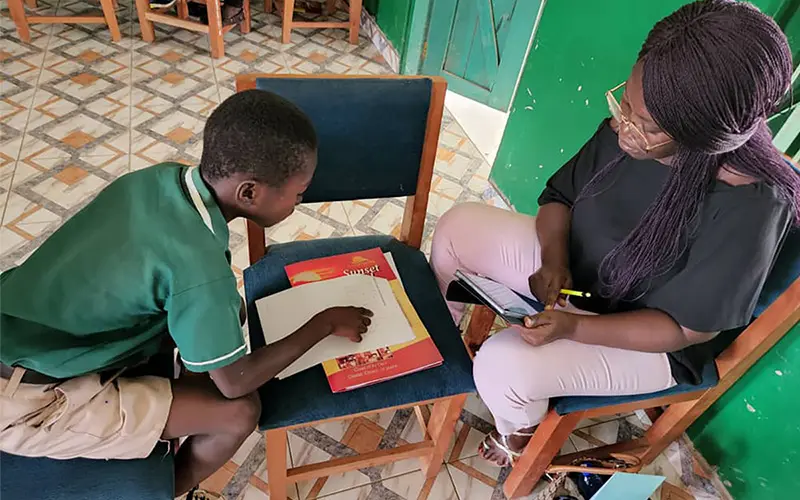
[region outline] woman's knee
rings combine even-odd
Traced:
[[[538,381],[547,374],[536,375],[536,368],[542,364],[537,359],[536,349],[526,343],[514,329],[507,329],[496,334],[488,339],[480,349],[474,360],[473,373],[476,386],[481,396],[485,398],[502,397],[506,399],[512,399],[517,403],[529,400],[538,399],[537,389]]]
[[[469,202],[456,205],[441,216],[436,225],[434,236],[434,242],[445,239],[450,240],[455,236],[463,233],[468,230],[471,224],[475,221],[476,214],[490,207],[474,202]]]
[[[511,330],[504,330],[490,337],[481,347],[474,360],[473,369],[473,375],[479,392],[490,390],[495,393],[498,389],[503,390],[513,376],[517,364],[516,359],[520,354],[519,346],[514,337],[516,333]]]

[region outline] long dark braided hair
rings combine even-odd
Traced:
[[[800,223],[800,178],[786,163],[774,146],[765,119],[772,112],[791,85],[792,63],[788,42],[775,22],[749,4],[723,0],[705,0],[686,5],[655,25],[644,43],[639,55],[643,70],[643,92],[646,107],[658,125],[678,143],[668,181],[632,232],[607,255],[600,268],[604,296],[613,300],[636,299],[631,295],[644,293],[652,279],[669,271],[683,254],[698,222],[702,204],[722,167],[762,181],[771,186],[786,200]],[[612,162],[587,185],[581,196],[590,195],[613,170],[616,162]]]

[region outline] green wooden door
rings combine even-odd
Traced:
[[[433,4],[423,69],[424,74],[440,74],[447,78],[450,89],[460,94],[504,111],[508,109],[536,21],[541,4],[541,0],[435,0]]]

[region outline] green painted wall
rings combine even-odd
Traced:
[[[689,434],[695,445],[710,463],[719,467],[719,474],[736,500],[764,500],[797,498],[800,491],[800,477],[797,473],[800,462],[800,354],[800,324],[791,331],[770,351],[732,388],[690,428]]]
[[[405,53],[409,36],[410,26],[411,12],[416,0],[364,0],[364,6],[368,12],[375,17],[378,25],[401,56],[401,62]]]
[[[580,0],[571,2],[554,0],[547,2],[511,108],[509,120],[493,167],[492,178],[502,193],[518,211],[535,214],[536,199],[548,177],[573,155],[592,134],[601,120],[608,115],[604,92],[627,78],[643,40],[655,22],[687,2],[683,0],[665,0],[646,2],[635,0]],[[770,15],[779,13],[791,6],[796,7],[796,0],[761,0],[753,2]],[[794,16],[789,37],[800,42],[800,24]]]
[[[546,5],[514,99],[508,123],[492,172],[492,179],[517,210],[528,213],[536,213],[536,199],[548,177],[578,150],[608,113],[603,92],[626,79],[643,40],[654,23],[687,1],[683,0],[665,0],[645,2],[638,0],[577,0],[573,1],[551,0]],[[730,484],[730,490],[736,500],[763,500],[795,498],[800,490],[800,422],[800,326],[797,326],[691,428],[690,434],[701,452]],[[757,0],[755,4],[780,21],[786,15],[786,30],[796,58],[800,55],[800,19],[797,0]]]

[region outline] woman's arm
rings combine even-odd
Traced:
[[[566,306],[565,298],[560,296],[560,289],[572,287],[572,280],[569,268],[568,241],[571,218],[570,208],[559,202],[552,202],[541,206],[536,219],[536,229],[541,255],[541,266],[534,274],[529,277],[529,287],[534,296],[544,303],[549,310],[559,303]]]
[[[577,342],[647,352],[674,352],[694,344],[710,341],[718,332],[707,333],[695,331],[681,326],[666,313],[653,309],[643,309],[638,311],[592,316],[578,315],[576,328],[569,338]]]
[[[541,249],[543,266],[568,268],[568,239],[571,219],[570,208],[562,203],[554,202],[542,206],[539,210],[536,220],[536,230]]]
[[[583,343],[646,352],[674,352],[694,344],[702,343],[713,339],[719,332],[698,332],[681,326],[665,313],[654,309],[643,309],[638,311],[601,315],[581,315],[558,311],[548,311],[526,319],[526,328],[521,331],[526,341],[534,345],[542,345],[558,339],[567,339]]]

